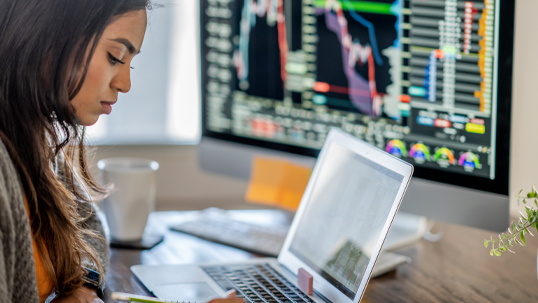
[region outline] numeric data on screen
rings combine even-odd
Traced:
[[[498,34],[498,3],[494,0],[473,1],[451,0],[378,0],[374,1],[326,0],[202,0],[201,5],[202,94],[205,108],[204,127],[211,132],[308,148],[320,149],[331,127],[338,127],[380,148],[417,166],[495,179],[496,102],[496,69]]]

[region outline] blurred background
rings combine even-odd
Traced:
[[[127,156],[147,158],[159,161],[160,167],[157,176],[157,210],[177,210],[200,209],[212,206],[227,209],[264,207],[244,202],[244,195],[247,188],[247,181],[202,172],[198,165],[196,145],[200,139],[199,47],[198,0],[160,0],[162,6],[149,14],[149,23],[142,51],[133,61],[132,82],[132,92],[121,96],[110,116],[102,116],[97,124],[88,128],[88,145],[96,146],[92,163],[107,157]],[[521,189],[530,190],[531,186],[538,183],[538,140],[534,139],[538,131],[538,125],[535,121],[538,110],[538,17],[538,0],[516,0],[512,121],[510,192],[511,198]],[[521,208],[512,202],[511,214],[515,216]]]

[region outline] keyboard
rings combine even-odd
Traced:
[[[182,223],[171,228],[173,230],[189,234],[211,241],[242,249],[254,253],[274,257],[278,256],[288,231],[289,227],[285,226],[273,226],[269,227],[232,219],[224,215],[214,214],[203,216],[195,220]]]
[[[261,216],[256,216],[255,212],[247,212],[237,219],[228,211],[216,208],[209,208],[200,212],[200,214],[196,219],[179,224],[171,227],[171,229],[177,231],[189,234],[214,242],[238,248],[257,254],[273,257],[277,257],[283,244],[289,228],[290,219],[287,221],[280,216],[280,223],[288,225],[275,225],[274,222],[264,222],[268,218]],[[399,213],[395,219],[383,247],[384,252],[391,251],[404,247],[420,240],[426,227],[426,222],[424,218],[417,220],[416,216],[403,213]],[[269,224],[267,225],[255,224],[258,222],[263,222]]]
[[[235,289],[237,297],[241,297],[251,303],[313,303],[314,301],[307,295],[274,270],[267,264],[258,264],[254,265],[211,266],[201,267],[205,272],[225,290]]]
[[[171,227],[170,229],[192,235],[214,242],[223,244],[241,249],[257,254],[273,257],[277,257],[283,245],[289,226],[265,226],[242,220],[236,220],[225,211],[219,209],[211,208],[201,212],[201,214],[198,218]],[[401,264],[410,263],[411,259],[406,256],[386,251],[398,248],[402,243],[396,236],[400,235],[392,232],[393,238],[392,240],[390,232],[383,250],[378,259],[372,273],[372,278],[379,276],[392,270]]]

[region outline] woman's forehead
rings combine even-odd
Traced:
[[[147,15],[146,10],[140,10],[131,12],[119,17],[107,26],[103,33],[102,40],[109,41],[122,44],[126,46],[130,52],[138,53],[139,52],[143,42],[147,24]],[[130,48],[134,46],[134,50]]]

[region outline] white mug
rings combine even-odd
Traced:
[[[109,227],[110,235],[113,241],[122,241],[124,242],[141,240],[143,235],[149,214],[155,209],[155,194],[156,190],[155,181],[155,172],[159,169],[159,164],[155,161],[137,158],[108,158],[98,161],[98,167],[102,173],[103,181],[108,185],[112,185],[111,191],[102,203],[102,207],[107,219]]]

